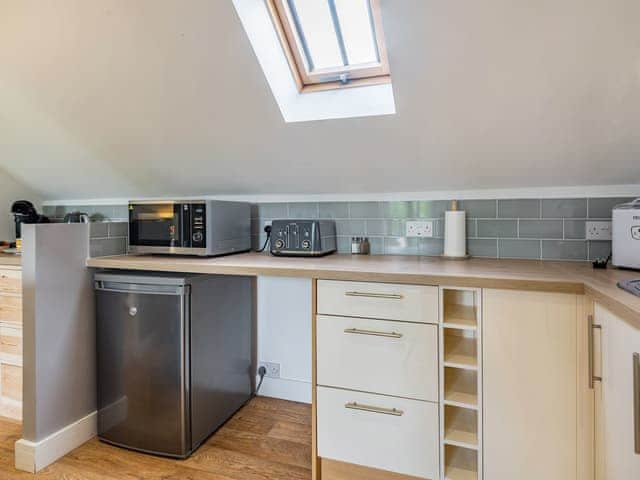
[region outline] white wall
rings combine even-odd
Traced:
[[[281,379],[265,378],[260,395],[302,402],[311,403],[311,375],[312,355],[311,351],[312,333],[311,323],[312,307],[312,279],[272,277],[258,277],[257,288],[258,306],[257,310],[258,320],[258,361],[276,362],[281,365]]]
[[[7,241],[15,241],[15,229],[12,216],[10,210],[12,203],[17,200],[28,200],[35,204],[37,208],[40,208],[41,198],[31,189],[8,174],[4,169],[0,168],[0,240]]]
[[[640,28],[639,0],[446,1],[384,0],[382,6],[397,115],[286,124],[231,1],[121,0],[0,0],[0,133],[0,165],[44,194],[46,199],[200,195],[209,192],[217,194],[281,194],[422,192],[525,187],[640,184]]]

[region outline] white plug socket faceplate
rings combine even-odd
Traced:
[[[612,240],[612,221],[586,221],[586,240]]]
[[[406,237],[434,237],[433,221],[407,221],[405,229],[406,231]]]

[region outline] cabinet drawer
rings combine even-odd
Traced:
[[[0,396],[13,400],[20,401],[22,400],[22,367],[17,366],[5,363],[0,363]]]
[[[439,446],[438,406],[434,403],[388,397],[322,387],[317,388],[318,453],[320,457],[432,480],[439,478]]]
[[[0,322],[12,323],[18,325],[22,325],[22,297],[18,296],[9,296],[0,294]]]
[[[11,328],[0,326],[0,353],[19,356],[22,356],[22,329],[18,328]]]
[[[377,283],[319,280],[317,284],[317,310],[319,314],[348,316],[407,321],[425,323],[438,323],[438,287]]]
[[[0,270],[0,293],[6,293],[18,295],[22,295],[21,276],[21,272],[17,270]]]
[[[317,320],[317,366],[318,384],[323,385],[438,402],[438,327],[434,325],[417,324],[404,322],[318,315]]]

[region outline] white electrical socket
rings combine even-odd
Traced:
[[[433,225],[433,221],[406,221],[406,237],[434,237]]]
[[[610,221],[586,221],[586,240],[611,240],[612,222]]]
[[[272,220],[265,220],[264,223],[263,227],[270,226],[272,226]]]
[[[269,362],[260,362],[259,367],[265,366],[266,372],[265,377],[279,379],[280,377],[280,365],[279,363]]]

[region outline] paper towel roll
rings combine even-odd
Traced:
[[[444,256],[451,257],[466,257],[466,211],[446,211],[445,216],[445,235]]]

